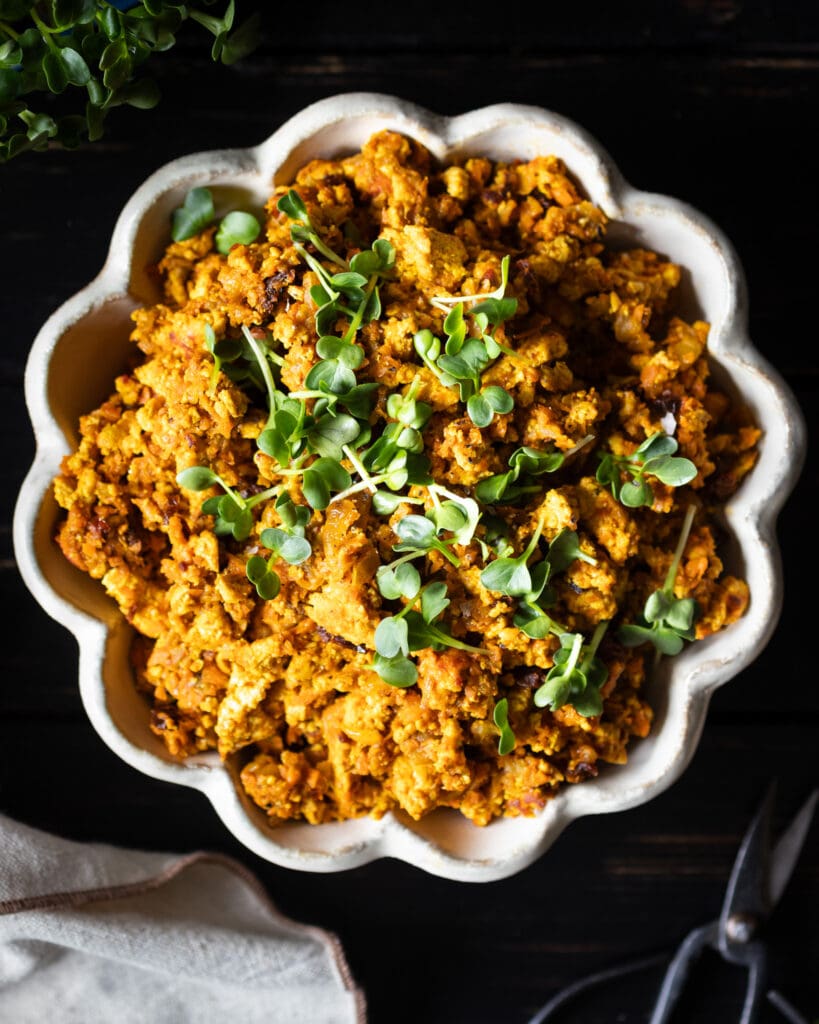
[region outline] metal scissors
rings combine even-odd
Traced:
[[[771,837],[771,822],[776,784],[771,784],[746,832],[736,856],[719,917],[689,932],[677,948],[667,968],[650,1019],[650,1024],[669,1024],[683,991],[691,969],[706,948],[714,949],[725,961],[745,967],[747,974],[747,983],[740,1024],[755,1024],[765,998],[792,1024],[810,1024],[780,992],[768,989],[768,953],[761,929],[779,901],[793,872],[808,833],[819,796],[819,789],[813,791],[773,847]],[[568,986],[537,1012],[527,1024],[544,1024],[577,996],[593,987],[656,965],[666,958],[657,954],[597,973]]]

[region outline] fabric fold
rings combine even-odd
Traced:
[[[354,982],[338,939],[329,932],[290,920],[276,909],[258,880],[240,863],[221,855],[156,853],[74,842],[44,833],[0,815],[0,1020],[26,1024],[48,1020],[58,1024],[143,1024],[198,1024],[235,1019],[252,1024],[366,1024],[365,998]]]

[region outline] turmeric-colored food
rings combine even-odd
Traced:
[[[312,161],[272,194],[258,238],[227,248],[214,222],[169,245],[158,266],[165,300],[134,312],[134,358],[104,405],[82,418],[79,450],[65,458],[54,492],[65,513],[56,539],[69,561],[100,581],[134,628],[133,661],[137,682],[152,704],[152,727],[177,757],[211,749],[237,761],[242,786],[273,822],[301,818],[313,823],[401,809],[416,819],[439,807],[455,808],[480,826],[498,816],[533,815],[562,785],[594,778],[601,762],[624,763],[631,739],[648,735],[653,717],[641,689],[654,661],[731,624],[750,600],[746,583],[722,572],[713,515],[754,464],[759,431],[725,393],[710,386],[706,322],[687,323],[674,311],[680,269],[652,251],[606,248],[606,215],[584,198],[559,158],[502,163],[479,157],[441,167],[417,141],[384,130],[349,158]]]

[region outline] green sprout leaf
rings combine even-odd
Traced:
[[[411,600],[417,596],[421,588],[421,579],[418,570],[406,561],[387,566],[381,566],[376,573],[376,581],[380,592],[387,600],[396,600],[402,597]]]
[[[536,548],[542,531],[544,521],[542,517],[529,543],[522,553],[517,558],[507,557],[497,558],[481,571],[480,580],[483,586],[488,590],[510,596],[520,596],[529,594],[533,588],[532,577],[526,564]]]
[[[394,528],[400,542],[393,547],[396,552],[404,552],[425,553],[433,551],[438,551],[452,564],[456,566],[460,564],[458,558],[450,551],[450,543],[439,540],[437,536],[435,523],[425,516],[410,514],[398,521]]]
[[[221,478],[209,468],[204,466],[194,466],[186,469],[177,474],[177,483],[184,488],[193,491],[200,491],[205,490],[215,485],[221,484]]]
[[[405,618],[397,617],[388,617],[380,621],[375,633],[375,645],[377,653],[383,657],[389,659],[393,658],[397,655],[402,654],[406,656],[409,652],[408,639],[408,627]]]
[[[350,487],[352,482],[350,474],[336,460],[326,457],[321,457],[316,460],[304,471],[302,479],[302,489],[307,502],[313,509],[320,510],[327,508],[333,491],[341,492]]]
[[[516,743],[516,739],[508,721],[508,699],[504,698],[496,703],[493,713],[493,721],[500,733],[498,748],[499,755],[506,756],[514,750]]]
[[[197,187],[192,189],[187,193],[182,206],[174,210],[172,217],[172,237],[174,241],[180,242],[196,235],[211,223],[215,215],[212,195],[209,189],[202,187]]]
[[[253,583],[259,597],[265,600],[274,600],[280,591],[281,583],[279,576],[262,556],[254,555],[249,558],[246,567],[246,574],[249,581]]]
[[[544,474],[554,472],[563,466],[565,455],[553,449],[541,450],[530,447],[522,447],[515,450],[509,458],[509,470],[502,474],[498,474],[485,478],[478,483],[475,490],[476,497],[485,504],[511,503],[530,494],[542,491],[544,487],[537,483],[535,478]]]
[[[387,658],[376,652],[373,659],[373,668],[378,674],[382,680],[390,685],[401,688],[406,688],[415,684],[417,680],[417,668],[412,660],[399,654],[391,658]]]
[[[609,622],[605,621],[598,624],[589,645],[585,645],[583,636],[579,633],[563,633],[560,637],[561,647],[555,652],[553,665],[541,687],[535,692],[533,700],[536,707],[556,710],[567,704],[571,704],[577,712],[585,717],[591,717],[601,715],[603,708],[600,690],[609,675],[606,667],[595,655]]]
[[[234,245],[247,245],[255,241],[261,231],[261,227],[257,219],[251,214],[241,211],[232,211],[226,215],[220,223],[214,239],[217,250],[223,254],[227,254]]]
[[[630,508],[649,507],[653,504],[654,496],[650,483],[645,477],[653,477],[669,486],[678,487],[690,482],[697,476],[697,468],[691,460],[673,456],[679,447],[676,439],[659,431],[646,439],[630,456],[619,456],[612,453],[599,453],[600,461],[596,475],[597,481],[610,489],[611,493],[625,506]],[[623,480],[624,473],[632,478]]]
[[[695,640],[694,624],[698,610],[696,601],[691,598],[675,598],[674,588],[679,567],[691,529],[696,509],[692,504],[687,510],[677,545],[662,588],[652,593],[646,601],[642,615],[636,622],[621,625],[616,636],[624,646],[634,647],[649,643],[653,645],[658,657],[663,654],[673,656],[681,653],[685,641]]]
[[[280,557],[289,564],[294,565],[301,564],[311,556],[312,550],[310,543],[305,537],[289,533],[279,528],[271,527],[263,530],[260,536],[261,543]]]
[[[447,593],[446,584],[442,582],[433,582],[426,586],[421,597],[421,614],[426,624],[432,624],[443,612],[450,603]]]

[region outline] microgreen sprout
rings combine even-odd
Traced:
[[[242,332],[246,342],[255,359],[262,377],[267,394],[269,411],[270,415],[267,426],[269,427],[278,404],[277,400],[278,392],[272,374],[270,363],[271,359],[281,365],[283,360],[265,344],[264,350],[247,326],[242,326]]]
[[[277,203],[277,209],[295,223],[291,225],[291,240],[297,243],[307,242],[313,245],[325,258],[347,270],[348,266],[345,260],[339,256],[323,243],[316,231],[309,217],[305,204],[295,190],[290,189],[287,194],[279,199]]]
[[[302,490],[305,498],[313,509],[320,510],[327,508],[330,502],[332,492],[345,490],[351,483],[350,473],[336,460],[328,457],[320,457],[313,462],[303,471],[302,482]]]
[[[256,218],[251,214],[241,211],[232,211],[223,218],[215,235],[214,240],[217,250],[222,254],[227,254],[234,245],[248,245],[255,241],[261,232],[261,226]]]
[[[485,340],[470,337],[455,356],[445,353],[437,358],[437,366],[458,384],[461,401],[466,403],[468,414],[477,427],[485,427],[489,425],[496,414],[505,414],[511,412],[514,405],[513,397],[503,388],[494,385],[481,388],[481,375],[494,359],[489,353]]]
[[[397,562],[377,575],[379,590],[386,599],[394,600],[404,597],[408,602],[395,615],[383,618],[376,630],[373,668],[385,682],[395,686],[406,687],[417,681],[417,669],[409,654],[425,648],[440,650],[449,647],[471,652],[480,650],[452,637],[437,621],[450,603],[444,582],[431,582],[421,586],[420,573],[410,564]]]
[[[174,241],[181,242],[198,234],[212,222],[215,216],[215,209],[211,191],[204,187],[195,187],[187,192],[182,206],[175,209],[172,214],[172,237]],[[221,220],[214,239],[218,252],[226,255],[234,244],[249,244],[256,240],[261,231],[261,227],[257,219],[251,214],[241,211],[232,211]]]
[[[305,506],[297,505],[293,502],[289,494],[285,491],[276,499],[275,508],[280,518],[283,530],[293,536],[304,537],[305,529],[311,517],[311,510]]]
[[[282,518],[283,528],[272,527],[264,529],[260,536],[261,543],[272,552],[269,560],[260,555],[254,555],[249,558],[246,567],[246,575],[254,585],[259,596],[266,601],[276,597],[280,589],[280,579],[273,567],[274,561],[279,558],[292,565],[300,564],[310,557],[312,550],[310,543],[304,536],[304,528],[310,516],[310,510],[302,506],[294,505],[288,495],[282,494],[276,504]]]
[[[278,497],[275,506],[281,520],[281,527],[270,527],[262,530],[260,537],[262,544],[290,564],[295,565],[300,564],[308,559],[312,552],[310,543],[305,536],[305,529],[311,517],[311,510],[307,507],[294,504],[288,493],[284,492]]]
[[[280,591],[281,579],[272,566],[275,555],[269,561],[259,555],[253,555],[248,560],[246,567],[246,575],[249,581],[253,583],[259,597],[265,600],[274,600]]]
[[[425,365],[445,387],[453,387],[456,382],[453,377],[439,369],[437,362],[442,350],[440,339],[435,336],[430,329],[425,328],[415,333],[413,340],[413,345],[416,352],[420,357]]]
[[[596,560],[581,549],[576,532],[564,527],[550,543],[547,554],[530,570],[526,564],[537,546],[543,524],[542,516],[537,528],[526,549],[516,558],[507,555],[496,558],[482,571],[480,578],[482,585],[494,592],[517,598],[517,608],[513,621],[530,639],[543,639],[551,633],[560,634],[564,630],[544,611],[554,602],[554,592],[548,585],[553,576],[564,571],[577,559],[596,565]]]
[[[378,282],[389,275],[395,260],[394,248],[388,240],[381,238],[375,240],[371,249],[358,252],[348,263],[322,241],[310,219],[305,204],[296,191],[292,189],[277,202],[277,208],[292,221],[290,234],[295,248],[319,280],[319,284],[310,289],[310,296],[317,306],[316,325],[320,335],[330,335],[340,315],[347,316],[349,323],[342,340],[349,344],[362,324],[378,318],[382,312]],[[305,247],[306,243],[312,245],[323,257],[343,269],[331,275]]]
[[[504,297],[508,281],[509,256],[505,256],[501,265],[501,284],[494,292],[487,294],[433,297],[431,303],[447,313],[443,326],[448,338],[444,344],[427,328],[417,331],[413,340],[415,350],[429,370],[447,387],[458,387],[461,401],[466,404],[468,414],[477,427],[483,428],[490,425],[495,416],[511,413],[515,399],[503,388],[496,385],[482,387],[481,375],[502,352],[515,357],[514,352],[501,344],[488,328],[498,326],[516,313],[517,299]],[[471,326],[466,323],[464,310],[465,303],[477,302],[468,313],[472,319]],[[472,328],[477,330],[477,335],[469,335]]]
[[[577,560],[596,566],[596,559],[581,549],[577,532],[564,527],[549,544],[547,555],[532,570],[532,590],[519,596],[517,609],[513,621],[523,633],[533,639],[543,639],[550,633],[560,634],[565,630],[544,611],[555,601],[554,591],[548,584],[554,576],[566,570]]]
[[[493,722],[499,730],[500,734],[498,746],[498,754],[504,756],[512,752],[516,743],[516,739],[508,721],[508,699],[504,698],[496,703],[493,713]]]
[[[251,51],[259,41],[259,11],[234,30],[235,1],[229,0],[222,18],[198,9],[194,4],[167,0],[52,0],[46,3],[29,0],[0,0],[0,163],[27,151],[38,151],[56,145],[72,150],[84,140],[95,141],[103,136],[105,120],[112,110],[125,104],[140,109],[151,109],[160,101],[160,89],[150,71],[174,45],[187,19],[199,22],[214,37],[210,52],[212,59],[229,65]]]
[[[642,615],[635,624],[623,624],[618,631],[618,639],[627,647],[638,646],[646,642],[653,644],[658,655],[676,655],[682,650],[684,643],[695,639],[694,621],[697,613],[697,604],[693,598],[675,598],[674,589],[676,578],[695,514],[695,506],[688,507],[678,542],[662,588],[652,593],[646,601]]]
[[[585,645],[582,633],[564,633],[559,636],[561,645],[554,655],[554,663],[543,684],[534,694],[535,706],[555,710],[570,703],[580,715],[587,717],[597,716],[602,713],[602,699],[600,691],[608,676],[608,669],[595,655],[608,625],[608,620],[598,623],[589,645]]]
[[[652,505],[654,498],[652,489],[645,477],[652,476],[669,486],[678,487],[688,483],[696,477],[697,467],[687,458],[673,457],[679,446],[675,438],[658,431],[645,440],[630,456],[620,456],[609,453],[601,454],[601,461],[596,474],[597,481],[610,489],[615,498],[627,507],[633,508]],[[623,473],[629,474],[632,478],[623,483]]]
[[[485,504],[510,503],[528,494],[537,493],[543,490],[542,485],[535,483],[533,478],[548,473],[554,472],[562,466],[565,458],[563,454],[553,449],[546,451],[524,446],[515,450],[509,458],[509,471],[487,477],[477,483],[475,490],[476,497]]]
[[[172,228],[171,232],[173,240],[177,242],[183,241],[199,233],[211,223],[215,216],[214,204],[210,190],[204,187],[196,187],[189,190],[185,197],[182,206],[174,210],[172,214]]]
[[[433,412],[426,403],[414,401],[420,382],[416,381],[406,396],[395,393],[388,397],[387,414],[395,417],[395,422],[387,424],[379,438],[363,451],[356,453],[348,446],[344,446],[344,453],[361,479],[348,490],[337,496],[335,500],[366,489],[373,495],[376,512],[389,515],[403,500],[414,500],[401,497],[393,503],[379,487],[383,483],[391,491],[399,491],[407,485],[424,485],[431,482],[429,475],[429,461],[423,454],[424,443],[420,432]]]
[[[504,389],[494,384],[482,389],[480,376],[496,357],[489,354],[485,340],[469,337],[454,354],[447,352],[441,353],[441,342],[428,328],[415,333],[413,341],[415,350],[425,364],[446,387],[458,386],[461,401],[466,403],[469,416],[478,427],[488,426],[496,414],[510,413],[514,406],[514,398]]]
[[[497,317],[500,310],[506,315],[499,316],[498,323],[502,319],[507,319],[513,315],[516,310],[517,303],[515,299],[504,299],[508,278],[510,258],[507,254],[501,261],[501,284],[492,292],[467,295],[449,296],[439,295],[434,297],[430,300],[432,305],[446,312],[450,308],[470,302],[475,302],[480,305],[473,307],[472,312],[478,311],[488,313],[491,309]],[[506,306],[494,307],[492,303],[502,303],[507,302]],[[480,308],[486,304],[486,308]]]
[[[490,551],[494,551],[498,556],[504,557],[513,553],[513,547],[509,540],[509,526],[504,520],[485,511],[480,518],[483,529],[483,533],[481,537],[476,538],[481,549],[483,560],[487,561],[490,556]]]
[[[481,517],[480,508],[475,500],[452,492],[437,484],[431,484],[426,488],[433,503],[433,508],[427,515],[435,524],[438,532],[448,531],[453,533],[453,542],[464,547],[471,543]]]
[[[481,571],[480,580],[483,586],[488,590],[510,596],[520,596],[532,594],[535,585],[527,563],[537,547],[543,528],[545,517],[541,516],[529,543],[521,554],[514,558],[509,556],[496,558]]]
[[[398,521],[394,528],[400,542],[392,547],[396,552],[408,552],[429,553],[436,550],[453,565],[457,567],[461,564],[458,559],[450,549],[453,541],[442,541],[438,538],[436,526],[432,519],[420,515],[410,514]]]
[[[273,487],[245,499],[229,486],[217,473],[205,466],[193,466],[179,472],[176,478],[178,484],[185,489],[198,492],[206,490],[214,486],[219,486],[224,490],[225,494],[206,499],[202,505],[202,513],[215,516],[214,533],[218,536],[232,536],[237,540],[244,540],[250,535],[253,525],[253,518],[251,511],[254,506],[278,494],[281,487]]]

